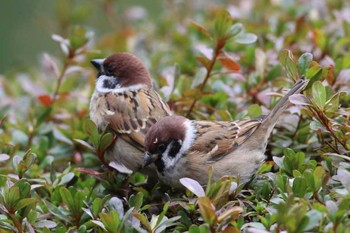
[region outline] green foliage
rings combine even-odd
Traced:
[[[322,9],[308,3],[267,1],[252,2],[250,10],[242,9],[237,5],[220,3],[194,4],[189,1],[170,1],[161,6],[162,10],[155,20],[134,12],[130,6],[121,14],[121,1],[105,1],[69,6],[68,0],[57,4],[57,23],[61,28],[58,36],[54,31],[52,38],[61,50],[60,54],[45,54],[41,57],[40,66],[6,73],[0,76],[0,232],[188,232],[193,233],[216,232],[348,232],[350,228],[349,212],[350,194],[350,122],[349,118],[350,88],[347,72],[350,66],[349,33],[345,12],[349,7],[344,1],[323,2]],[[94,87],[96,73],[89,63],[92,58],[102,57],[118,51],[131,51],[141,58],[149,68],[158,91],[167,101],[175,113],[196,119],[227,120],[257,117],[272,108],[280,97],[279,93],[301,77],[308,79],[309,83],[304,93],[290,97],[290,102],[297,106],[290,109],[292,114],[281,118],[268,147],[266,161],[249,184],[241,184],[239,178],[223,177],[214,183],[210,172],[208,186],[202,187],[197,181],[186,178],[180,179],[185,190],[174,190],[160,183],[148,182],[147,176],[139,172],[133,173],[125,167],[106,161],[105,152],[116,139],[111,132],[100,132],[88,116],[88,103]],[[108,34],[89,20],[89,12],[98,7],[105,11],[101,20],[108,26]],[[334,22],[340,23],[334,28]]]

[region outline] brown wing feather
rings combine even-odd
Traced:
[[[152,89],[139,89],[141,90],[120,94],[108,93],[106,97],[106,104],[111,114],[105,117],[109,123],[109,128],[121,138],[128,142],[140,150],[143,151],[144,138],[146,133],[150,126],[151,126],[163,116],[172,115],[166,103],[164,103],[156,91]]]
[[[197,132],[197,136],[195,141],[192,147],[192,152],[201,152],[198,154],[204,154],[209,157],[208,160],[214,161],[219,159],[223,156],[230,153],[234,150],[246,140],[258,127],[262,123],[262,118],[256,118],[258,119],[235,121],[194,121],[196,128]]]

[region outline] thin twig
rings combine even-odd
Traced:
[[[59,93],[59,92],[64,76],[69,65],[68,64],[67,58],[64,64],[61,72],[58,78],[57,84],[52,98],[52,104],[53,106],[56,101]]]
[[[217,58],[219,56],[222,46],[218,45],[220,44],[218,42],[215,48],[212,60],[211,60],[209,65],[207,69],[207,73],[204,80],[199,89],[202,92],[204,89],[208,81],[211,76],[212,71]],[[198,97],[195,97],[186,115],[186,117],[189,117],[198,100]]]

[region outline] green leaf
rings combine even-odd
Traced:
[[[307,184],[307,186],[310,190],[308,191],[312,191],[315,190],[315,180],[313,175],[311,171],[309,170],[305,170],[307,171],[304,171],[303,175]]]
[[[136,197],[134,194],[130,196],[129,200],[129,204],[130,206],[135,208],[137,210],[141,208],[143,202],[144,194],[142,192],[138,192],[136,195]]]
[[[194,22],[196,21],[191,21],[191,24],[199,31],[204,35],[210,39],[212,39],[211,35],[210,34],[206,28],[198,23]]]
[[[88,119],[84,121],[84,130],[89,136],[92,143],[95,148],[97,148],[98,144],[99,136],[98,130],[95,124],[92,120]]]
[[[45,204],[50,213],[57,218],[65,222],[70,223],[70,219],[68,218],[69,214],[67,211],[54,205],[50,202],[46,201],[44,201]]]
[[[86,197],[86,195],[83,191],[79,190],[77,191],[76,192],[74,196],[74,204],[73,213],[74,215],[78,215],[82,214],[83,210],[82,209],[84,205],[84,201]]]
[[[192,224],[190,228],[189,229],[189,233],[209,233],[210,231],[209,227],[207,226],[209,225],[203,224],[199,226],[193,225]]]
[[[313,59],[313,55],[310,53],[305,53],[301,55],[298,60],[298,70],[299,74],[303,75],[304,74],[305,74],[309,67]]]
[[[99,145],[99,149],[104,151],[105,150],[110,146],[112,142],[114,137],[112,133],[105,133],[101,138]]]
[[[280,52],[279,56],[279,60],[286,73],[288,77],[289,78],[293,80],[297,80],[298,76],[298,72],[294,59],[292,52],[289,50],[284,50]]]
[[[89,34],[84,27],[80,26],[77,26],[73,27],[69,34],[68,38],[70,43],[70,47],[74,49],[75,50],[81,47],[86,44],[89,38]]]
[[[284,175],[278,175],[276,181],[277,186],[281,191],[283,193],[287,192],[288,184],[289,186],[288,181],[288,176]]]
[[[262,111],[260,106],[257,104],[253,104],[249,106],[248,109],[248,116],[252,118],[255,118],[262,115]]]
[[[232,19],[230,15],[227,11],[221,11],[214,21],[214,36],[217,41],[230,39],[229,38],[230,36],[229,32],[232,25]]]
[[[97,217],[99,212],[101,212],[103,208],[105,203],[110,199],[110,195],[107,195],[102,198],[104,199],[98,198],[98,197],[93,200],[91,209],[93,216]]]
[[[30,193],[31,187],[29,183],[24,179],[22,179],[17,182],[16,183],[15,185],[19,188],[20,192],[20,198],[25,198],[30,197]]]
[[[344,93],[345,92],[340,92],[336,93],[326,102],[325,107],[325,112],[336,112],[338,110],[339,106],[339,101],[340,95]]]
[[[33,198],[24,198],[20,200],[18,200],[20,201],[16,203],[15,207],[16,211],[17,211],[31,204],[34,204],[38,202],[39,201]]]
[[[241,33],[244,29],[243,25],[240,23],[235,23],[235,24],[231,26],[229,33],[231,37],[233,37]]]
[[[99,215],[101,220],[104,225],[104,226],[109,233],[119,233],[118,229],[119,227],[120,222],[120,218],[117,212],[118,211],[113,210],[108,213],[101,212]]]
[[[316,65],[311,66],[307,71],[305,75],[305,77],[309,80],[310,80],[305,89],[309,89],[315,81],[319,80],[321,76],[323,68],[318,65],[319,64],[314,64]]]
[[[321,166],[317,166],[319,167],[316,167],[313,173],[314,178],[315,182],[315,187],[314,191],[316,191],[320,189],[322,187],[326,173],[323,167]]]
[[[64,203],[66,204],[71,212],[73,212],[74,206],[74,201],[73,197],[71,193],[67,188],[63,187],[61,187],[60,190],[60,194]]]
[[[214,225],[217,221],[217,217],[215,211],[215,209],[209,198],[205,196],[203,196],[198,198],[199,211],[205,222],[209,224],[210,226]]]
[[[312,86],[312,95],[313,99],[318,107],[322,110],[323,110],[327,100],[326,90],[322,83],[320,81],[316,81]]]
[[[305,215],[300,221],[296,230],[296,232],[304,232],[304,230],[307,226],[309,222],[309,220],[308,216]]]
[[[293,182],[293,184],[292,188],[293,192],[295,195],[295,196],[300,197],[304,197],[304,196],[306,193],[306,188],[307,188],[305,179],[302,177],[296,177]]]
[[[169,202],[167,202],[163,207],[163,209],[157,220],[157,224],[155,225],[159,225],[167,212],[169,207]]]
[[[17,186],[13,186],[6,190],[5,189],[4,196],[4,204],[7,209],[8,210],[13,209],[20,199],[20,191],[18,187]]]
[[[134,213],[134,217],[136,217],[142,224],[147,230],[148,232],[152,232],[152,230],[151,226],[146,217],[146,216],[140,213],[136,213],[135,215]]]

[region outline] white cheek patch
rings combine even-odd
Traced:
[[[113,89],[107,88],[104,87],[104,83],[107,82],[112,82],[110,83],[116,82],[116,78],[112,76],[102,75],[100,76],[99,76],[96,82],[96,85],[95,90],[100,93],[114,93],[119,94],[117,93],[122,93],[130,91],[136,91],[146,87],[146,85],[142,84],[138,84],[126,87],[122,87],[118,84],[117,83]]]
[[[182,143],[182,146],[179,152],[181,154],[183,154],[187,152],[188,150],[192,145],[195,139],[196,130],[194,126],[193,125],[192,121],[188,120],[187,119],[184,123],[186,130],[186,131],[185,137]]]

